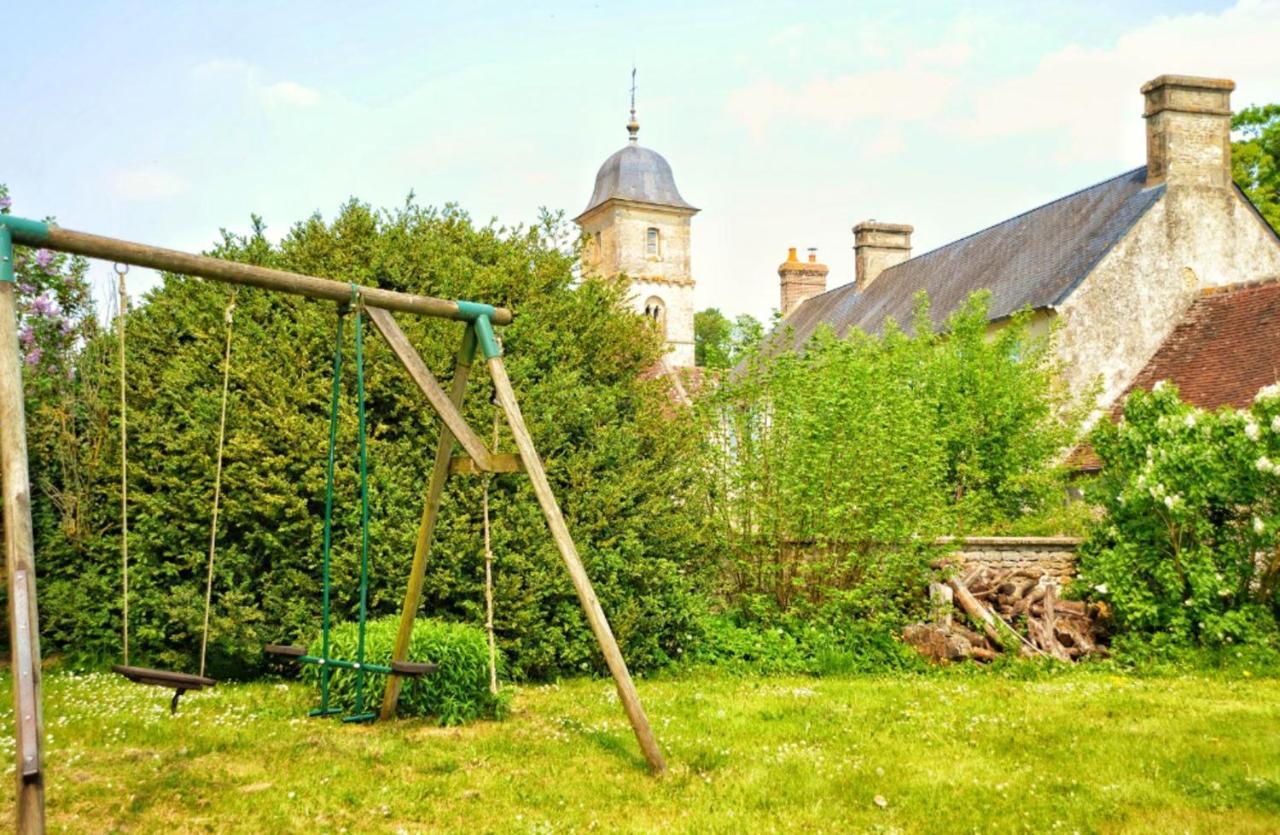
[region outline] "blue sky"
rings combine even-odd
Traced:
[[[1280,0],[1225,2],[921,3],[471,3],[259,3],[51,2],[17,4],[5,12],[9,124],[0,134],[0,181],[10,184],[18,214],[51,215],[73,228],[190,250],[208,247],[221,226],[243,232],[251,212],[261,213],[274,237],[316,210],[329,217],[352,195],[379,206],[400,204],[411,188],[424,203],[458,202],[479,220],[530,221],[542,205],[576,215],[586,204],[598,164],[624,143],[630,63],[638,63],[640,140],[669,159],[684,197],[703,211],[692,221],[697,304],[765,316],[777,303],[776,268],[790,246],[817,246],[835,285],[853,279],[850,226],[862,219],[912,223],[918,253],[1144,162],[1140,83],[1161,73],[1208,74],[1236,79],[1235,106],[1280,100]]]

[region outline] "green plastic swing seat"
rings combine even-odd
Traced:
[[[134,683],[169,688],[175,691],[170,707],[172,713],[176,713],[180,697],[188,691],[197,691],[217,685],[216,680],[202,676],[155,669],[113,664],[112,670]]]
[[[439,668],[439,664],[418,662],[394,660],[381,671],[388,669],[397,675],[405,677],[419,677],[437,672]],[[289,658],[309,660],[310,654],[306,648],[294,645],[268,644],[263,647],[266,654]],[[376,669],[377,665],[366,665]]]

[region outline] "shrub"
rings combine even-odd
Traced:
[[[1049,339],[1031,334],[1029,313],[1020,314],[988,339],[987,294],[976,294],[936,332],[922,296],[911,335],[890,323],[882,338],[855,331],[842,338],[823,329],[800,351],[761,352],[725,381],[705,405],[705,417],[717,460],[709,470],[714,498],[712,517],[728,552],[723,588],[736,610],[771,625],[778,618],[803,617],[838,628],[857,620],[891,628],[922,608],[938,534],[1003,533],[1020,520],[1063,504],[1066,474],[1058,459],[1078,428],[1080,415],[1060,385]]]
[[[457,725],[480,719],[502,718],[506,709],[506,699],[501,692],[496,696],[489,691],[487,638],[483,630],[474,626],[419,618],[415,623],[409,653],[409,660],[436,663],[440,667],[435,673],[416,678],[404,678],[399,703],[399,716],[435,717],[441,725]],[[390,663],[398,627],[398,615],[368,621],[366,628],[366,662],[386,665]],[[355,660],[358,640],[358,625],[354,621],[334,625],[330,634],[330,657]],[[356,672],[336,669],[331,675],[330,698],[332,704],[348,712],[354,711]],[[386,676],[366,673],[365,709],[378,710]],[[321,667],[309,664],[302,667],[303,679],[319,688]],[[312,651],[319,652],[321,641],[318,632],[310,645]],[[504,674],[505,662],[499,652],[498,669],[500,679]]]
[[[625,286],[574,277],[575,256],[564,223],[551,216],[528,228],[476,224],[458,208],[430,209],[411,203],[385,212],[352,201],[329,222],[315,216],[292,227],[279,245],[270,244],[259,221],[249,236],[224,235],[212,255],[407,292],[507,304],[520,314],[502,333],[511,379],[582,558],[629,664],[638,671],[668,665],[702,607],[707,577],[699,438],[684,415],[664,415],[669,403],[662,382],[644,377],[663,349],[654,329],[625,306]],[[245,287],[238,290],[208,668],[216,677],[243,677],[259,670],[262,643],[305,640],[317,623],[334,305]],[[190,670],[199,646],[221,386],[220,364],[228,288],[171,274],[128,319],[131,649],[137,663]],[[83,460],[100,460],[72,484],[54,456],[33,456],[33,512],[41,573],[42,636],[49,651],[111,658],[120,644],[120,532],[114,336],[90,336],[77,358],[95,420],[59,440]],[[516,680],[604,670],[604,665],[525,475],[495,476],[491,496],[497,633]],[[369,329],[366,342],[371,518],[370,611],[374,616],[399,612],[439,422],[385,344]],[[455,478],[446,486],[424,589],[423,610],[446,619],[479,623],[483,607],[482,478]],[[351,331],[349,322],[336,473],[333,570],[336,618],[354,618],[360,536]],[[458,322],[397,316],[425,363],[447,383],[463,328]],[[462,410],[484,437],[493,419],[492,385],[477,362]],[[73,539],[57,506],[74,489],[82,520]],[[514,449],[504,429],[501,448]]]
[[[690,663],[714,666],[727,671],[755,674],[801,673],[816,675],[852,674],[922,669],[926,667],[918,653],[898,640],[889,628],[865,622],[850,623],[841,628],[822,625],[797,617],[786,620],[785,625],[765,626],[759,623],[744,623],[728,613],[706,617],[702,622],[702,637],[688,657]]]
[[[1091,436],[1104,465],[1101,478],[1091,492],[1107,514],[1081,548],[1080,585],[1088,596],[1109,601],[1121,630],[1148,635],[1168,632],[1174,641],[1210,645],[1251,641],[1274,630],[1280,606],[1280,490],[1280,456],[1280,390],[1275,385],[1263,390],[1249,409],[1208,412],[1183,403],[1172,385],[1158,384],[1151,393],[1137,391],[1125,402],[1123,420],[1103,423]]]

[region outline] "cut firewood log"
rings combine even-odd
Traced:
[[[955,578],[951,578],[948,582],[954,592],[955,600],[958,606],[975,620],[989,640],[998,648],[1006,648],[1007,638],[997,629],[995,617],[990,610],[972,595],[967,588]]]
[[[1040,585],[1032,589],[1020,600],[1013,605],[1009,613],[1014,616],[1027,614],[1032,605],[1044,600],[1047,592],[1048,586]]]
[[[1056,622],[1055,609],[1056,585],[1045,586],[1044,601],[1044,613],[1041,633],[1043,640],[1042,648],[1048,651],[1050,655],[1059,660],[1070,662],[1071,658],[1056,638]]]
[[[995,659],[997,655],[995,651],[984,647],[972,646],[970,657],[976,660],[983,661],[991,661]]]

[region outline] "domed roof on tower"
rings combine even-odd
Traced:
[[[581,217],[612,198],[694,211],[699,211],[683,199],[677,190],[671,166],[658,152],[638,145],[639,124],[635,112],[633,70],[632,106],[630,119],[626,126],[629,136],[629,144],[606,159],[598,171],[592,196]]]

